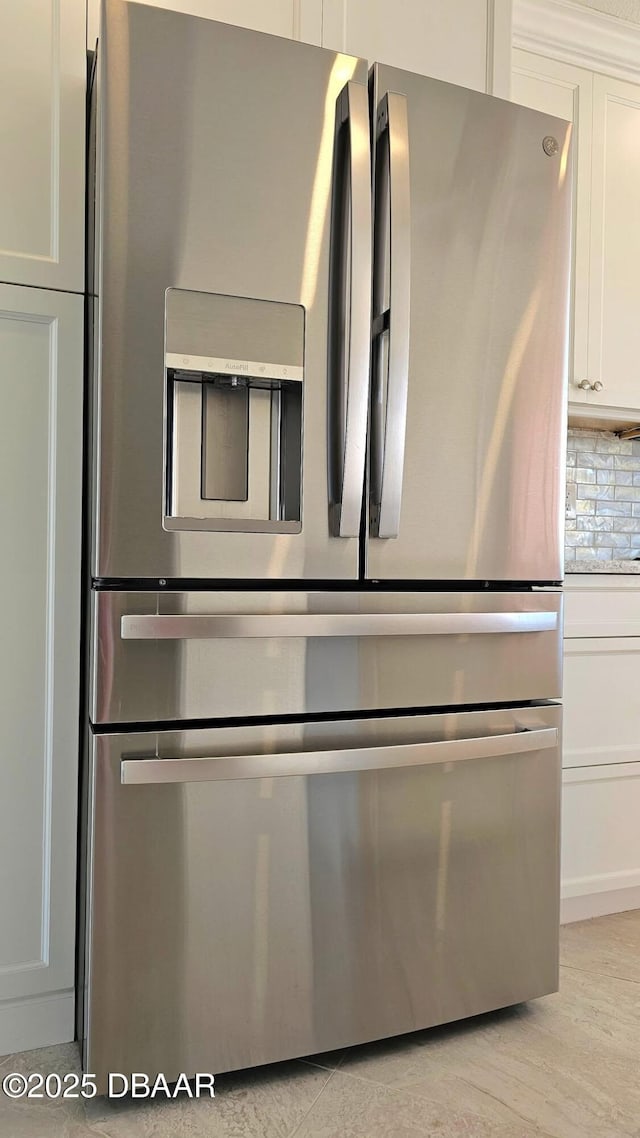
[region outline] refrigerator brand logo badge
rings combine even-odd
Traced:
[[[551,157],[558,153],[559,149],[559,144],[556,138],[552,136],[545,136],[542,142],[543,149],[546,155]]]

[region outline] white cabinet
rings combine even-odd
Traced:
[[[0,284],[0,486],[2,641],[0,664],[0,1054],[73,1038],[79,684],[82,428],[83,297]]]
[[[562,919],[576,920],[640,906],[640,699],[640,576],[586,576],[574,576],[567,582],[565,602],[562,863]]]
[[[511,42],[511,0],[400,0],[392,7],[384,0],[142,0],[148,3],[239,25],[363,57],[371,62],[378,61],[509,98]],[[99,17],[99,0],[88,0],[87,43],[93,48],[97,36]]]
[[[640,86],[536,54],[515,49],[513,56],[512,98],[518,102],[574,121],[574,151],[576,166],[573,361],[569,383],[570,410],[585,417],[634,422],[640,420],[640,375],[637,362],[640,357],[640,222]],[[584,391],[579,384],[589,384]]]
[[[398,0],[391,6],[384,0],[323,0],[322,42],[324,46],[422,74],[505,97],[509,97],[511,38],[511,0]]]
[[[640,763],[640,636],[623,636],[614,637],[588,637],[565,640],[564,678],[564,698],[565,704],[563,766],[568,768],[632,762]]]
[[[322,0],[139,0],[147,4],[233,24],[272,34],[320,45],[322,33]],[[88,0],[87,21],[87,44],[93,50],[98,35],[100,0]]]
[[[590,282],[592,127],[593,75],[590,71],[532,53],[514,50],[511,95],[514,102],[569,120],[573,123],[572,147],[575,172],[574,213],[573,337],[569,379],[569,397],[572,402],[586,403],[588,394],[578,385],[590,376],[588,349]]]
[[[607,913],[619,912],[640,907],[640,762],[626,762],[565,770],[563,776],[562,845],[562,922],[585,919]]]
[[[82,292],[84,285],[84,132],[86,60],[85,51],[85,16],[83,0],[2,0],[0,7],[0,253],[0,281]]]
[[[640,85],[595,74],[593,112],[590,305],[589,312],[589,376],[599,379],[603,388],[589,397],[594,405],[640,408]]]

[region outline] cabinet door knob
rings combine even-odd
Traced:
[[[577,385],[580,389],[585,390],[591,390],[592,386],[588,380],[584,379]]]
[[[603,388],[603,383],[600,381],[595,381],[590,385],[592,390],[595,392],[600,392]]]

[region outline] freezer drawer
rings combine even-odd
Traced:
[[[536,997],[556,989],[558,928],[559,706],[514,710],[133,735],[95,735],[91,763],[89,892],[86,936],[85,1063],[103,1091],[107,1072],[216,1072],[265,1063],[422,1028]]]
[[[247,717],[508,702],[559,698],[561,694],[561,628],[562,598],[559,592],[465,593],[246,592],[134,593],[99,591],[94,594],[92,684],[92,719],[94,723],[166,722],[181,719]]]

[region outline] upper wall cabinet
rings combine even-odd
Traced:
[[[595,74],[593,110],[593,165],[591,211],[591,261],[589,305],[589,379],[599,381],[603,387],[589,393],[589,402],[600,406],[633,408],[640,411],[640,85]]]
[[[0,281],[82,292],[84,283],[84,136],[86,64],[85,49],[85,14],[83,0],[2,0],[0,7],[0,249]]]
[[[320,46],[322,30],[322,0],[140,0],[147,4],[233,24]],[[98,35],[100,0],[88,0],[87,45],[93,50]]]
[[[390,65],[508,98],[510,81],[511,24],[511,0],[397,0],[392,6],[385,0],[323,0],[322,42],[324,46]]]
[[[576,169],[574,323],[573,363],[569,389],[570,412],[585,419],[637,425],[640,420],[640,192],[640,27],[563,0],[515,0],[512,93],[513,100],[573,119]]]
[[[517,102],[570,119],[574,122],[574,159],[575,163],[573,363],[569,379],[570,410],[586,417],[603,416],[612,420],[636,420],[640,415],[640,267],[640,86],[517,49],[513,54],[512,98]]]
[[[590,292],[591,191],[593,77],[590,71],[531,53],[515,50],[513,54],[512,99],[516,102],[573,122],[574,203],[573,345],[569,373],[569,399],[583,404],[591,393],[579,386],[590,376],[588,349]]]

